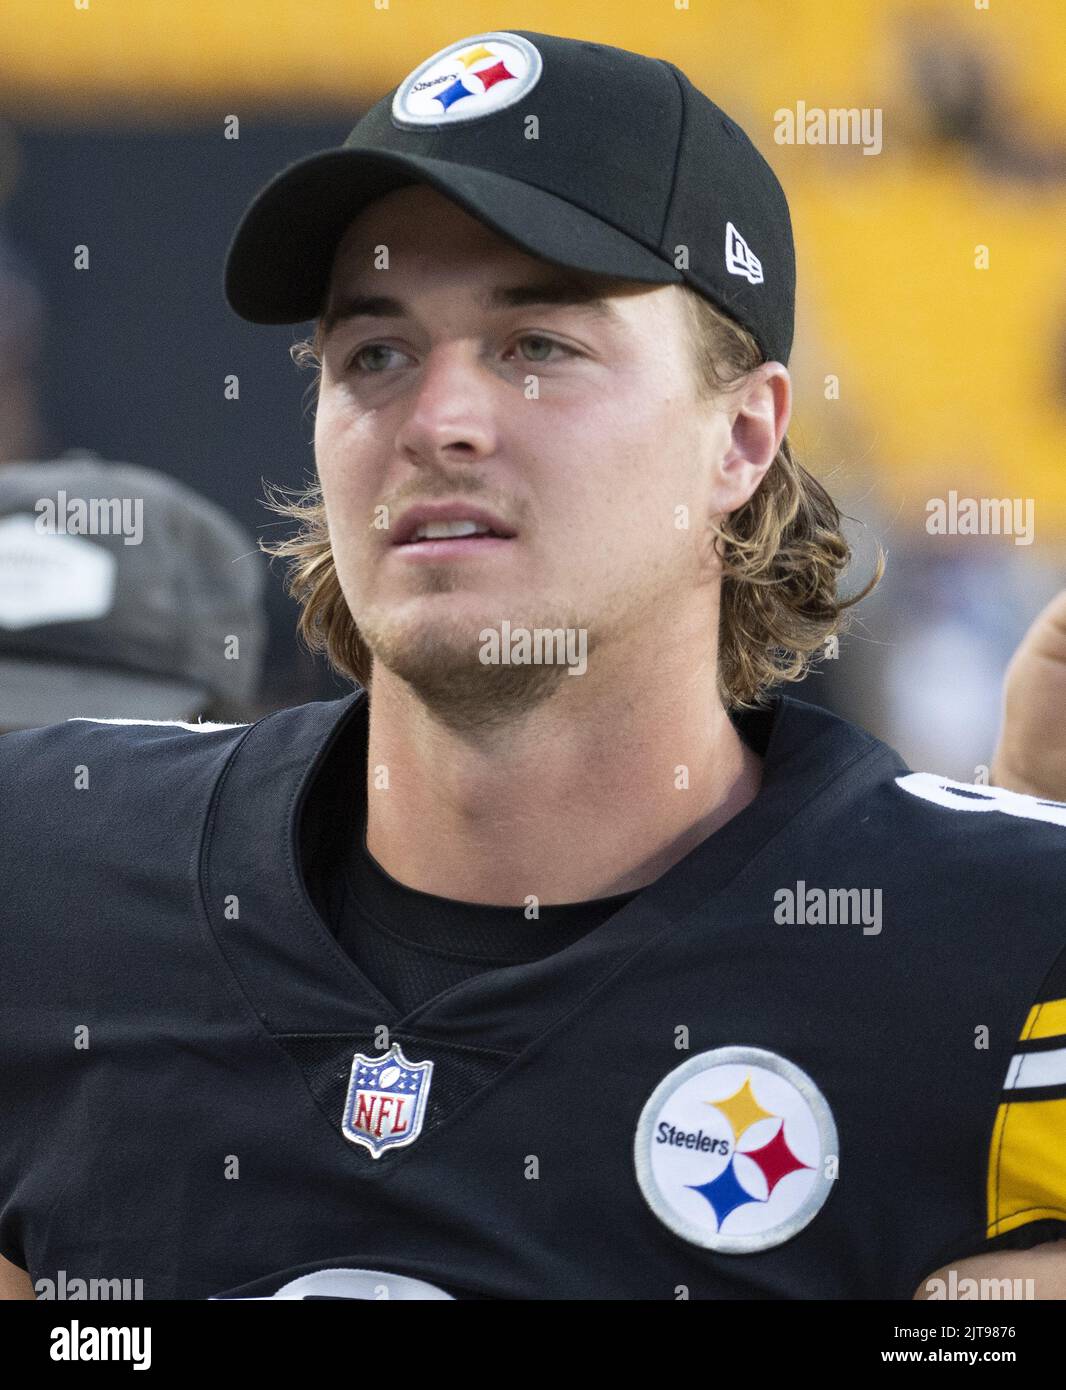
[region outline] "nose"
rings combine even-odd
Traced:
[[[410,407],[397,433],[396,446],[399,453],[414,463],[472,461],[491,456],[496,449],[497,437],[495,421],[497,379],[490,374],[478,357],[476,344],[470,340],[440,344],[431,349],[424,360],[418,384],[410,398]]]

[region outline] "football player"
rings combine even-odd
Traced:
[[[343,147],[305,159],[269,184],[243,218],[227,267],[229,303],[252,322],[317,321],[316,486],[279,508],[299,524],[283,544],[304,632],[356,686],[350,696],[227,727],[78,721],[4,737],[0,1246],[15,1294],[133,1278],[148,1298],[909,1298],[986,1277],[1034,1278],[1045,1297],[1064,1291],[1066,983],[1062,803],[919,772],[865,731],[779,690],[801,675],[846,617],[836,584],[849,556],[836,507],[788,446],[794,289],[789,209],[777,180],[740,128],[671,64],[600,45],[524,31],[473,35],[432,55],[362,118]],[[1002,764],[1027,776],[1025,690],[1016,690]]]

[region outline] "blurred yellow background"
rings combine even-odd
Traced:
[[[973,495],[1036,496],[1039,533],[1066,533],[1066,272],[1066,188],[1062,160],[1066,124],[1066,7],[1061,0],[989,1],[986,9],[964,0],[887,0],[879,4],[822,0],[695,0],[686,8],[670,3],[467,3],[450,9],[435,3],[352,4],[352,0],[181,0],[4,0],[0,8],[0,109],[37,121],[169,123],[265,108],[359,114],[430,53],[468,32],[521,27],[606,42],[672,60],[743,125],[779,172],[793,207],[799,266],[794,439],[813,470],[837,469],[846,496],[861,494],[872,477],[888,514],[918,523],[927,497],[949,484]],[[1007,154],[984,164],[964,142],[931,130],[929,93],[915,77],[916,56],[930,49],[952,56],[940,65],[939,92],[956,95],[969,63],[983,73],[986,121]],[[876,108],[883,112],[883,150],[871,158],[859,148],[775,143],[775,111],[806,106]],[[1026,170],[1029,149],[1035,150],[1036,174]],[[987,270],[975,266],[987,246]]]

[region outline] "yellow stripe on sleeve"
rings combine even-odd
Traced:
[[[1059,999],[1034,1005],[1029,1014],[1021,1036],[1023,1040],[1056,1036],[1061,1034],[1066,1036],[1066,999]]]
[[[991,1146],[988,1176],[988,1238],[1001,1235],[1037,1220],[1052,1218],[1066,1219],[1066,1099],[1031,1100],[1018,1099],[999,1105]]]

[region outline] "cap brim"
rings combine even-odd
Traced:
[[[299,323],[321,314],[338,243],[353,218],[374,200],[397,188],[415,183],[428,184],[526,252],[567,268],[657,284],[682,283],[684,275],[655,251],[562,198],[501,174],[452,162],[386,152],[342,149],[311,156],[281,173],[261,191],[245,213],[230,246],[225,271],[225,296],[236,313],[252,323]]]
[[[185,720],[209,707],[211,693],[194,685],[79,665],[7,657],[0,659],[0,731],[38,727],[78,717],[100,719]]]

